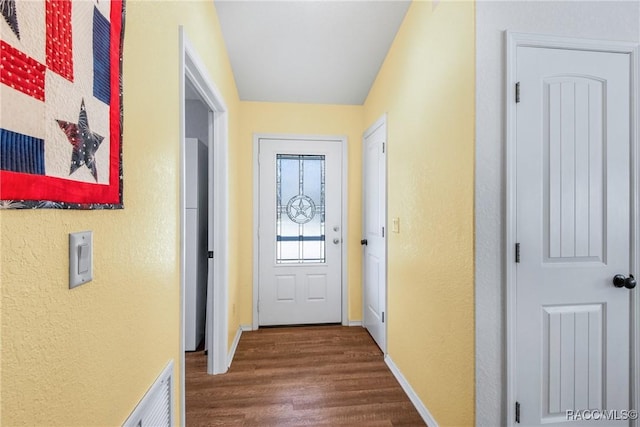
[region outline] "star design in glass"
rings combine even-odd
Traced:
[[[292,205],[292,209],[295,211],[294,216],[296,218],[300,216],[305,217],[303,218],[308,218],[311,207],[310,204],[303,199],[299,199],[297,205]]]
[[[303,224],[308,222],[314,217],[315,213],[315,205],[312,200],[312,199],[307,196],[303,195],[297,195],[290,200],[287,205],[287,213],[290,219],[295,222],[299,224]]]
[[[78,124],[60,120],[56,121],[67,137],[73,148],[69,175],[73,174],[75,171],[84,165],[89,169],[96,182],[98,181],[97,170],[95,160],[95,154],[104,139],[104,137],[95,133],[90,130],[84,100],[84,98],[81,103]]]

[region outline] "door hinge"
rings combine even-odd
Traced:
[[[209,259],[213,259],[214,257],[214,251],[208,251],[208,257]]]
[[[520,82],[517,82],[515,86],[515,102],[518,103],[520,102]]]
[[[516,243],[515,246],[515,261],[516,263],[520,263],[520,243]]]
[[[520,423],[520,403],[516,401],[515,404],[515,421],[516,423]]]
[[[385,227],[382,227],[382,237],[385,237]]]
[[[381,315],[382,319],[382,323],[384,323],[385,319],[385,314],[386,313],[382,312],[382,317]]]
[[[382,153],[385,153],[385,144],[383,141],[382,146]]]

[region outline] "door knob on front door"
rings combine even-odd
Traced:
[[[628,289],[632,289],[636,287],[637,282],[633,275],[630,274],[628,278],[623,275],[619,274],[616,274],[613,279],[613,283],[615,287],[620,288],[624,287]]]

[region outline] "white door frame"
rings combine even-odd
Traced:
[[[516,230],[516,106],[515,101],[516,67],[517,47],[532,47],[630,54],[631,72],[630,92],[631,128],[631,231],[632,241],[630,257],[632,274],[638,276],[640,264],[640,151],[637,146],[639,141],[639,101],[640,95],[638,73],[640,69],[638,44],[632,43],[571,38],[505,31],[506,52],[505,109],[506,114],[505,129],[506,140],[505,149],[506,177],[505,265],[506,287],[505,291],[506,317],[506,384],[507,426],[513,426],[515,421],[516,333],[516,294],[515,290],[516,268],[514,257]],[[631,312],[632,357],[631,376],[631,400],[633,409],[640,409],[640,329],[637,325],[640,320],[640,289],[632,290],[633,304]],[[638,421],[633,421],[632,426],[639,426]]]
[[[228,286],[228,128],[228,110],[220,91],[210,80],[209,75],[185,32],[184,28],[179,26],[180,132],[179,138],[180,148],[180,317],[181,327],[180,331],[181,371],[180,381],[181,423],[185,426],[185,361],[184,356],[185,348],[184,333],[185,245],[184,238],[186,231],[184,211],[186,203],[185,176],[185,87],[187,79],[193,85],[206,105],[212,113],[209,118],[209,170],[213,170],[214,175],[213,190],[213,206],[209,205],[209,226],[213,228],[214,239],[212,248],[208,249],[214,251],[213,272],[209,271],[207,294],[207,313],[214,313],[206,318],[207,338],[213,350],[208,352],[208,374],[215,374],[227,372]]]
[[[362,162],[362,199],[363,203],[362,214],[362,235],[364,239],[366,234],[364,217],[365,213],[364,198],[365,173],[364,160],[365,162],[364,149],[365,139],[379,128],[384,126],[386,150],[388,150],[389,145],[388,140],[388,136],[387,113],[383,113],[383,115],[377,120],[363,133],[362,142]],[[384,329],[385,338],[384,342],[385,344],[382,350],[384,357],[388,354],[387,350],[388,346],[388,322],[389,314],[387,309],[388,291],[388,238],[385,237],[384,252],[383,262],[385,263],[385,275],[384,279],[385,293],[385,298],[383,310],[385,314]],[[388,190],[387,185],[388,181],[387,170],[387,157],[385,154],[384,159],[384,198],[385,224],[386,236],[390,231],[387,224],[388,208]],[[362,265],[362,273],[363,283],[362,302],[363,316],[362,323],[364,328],[364,312],[366,305],[364,289],[365,267],[365,261],[363,258]]]
[[[342,266],[341,270],[342,306],[342,325],[348,326],[348,254],[348,225],[347,220],[348,202],[348,145],[346,136],[303,135],[254,133],[253,142],[253,310],[252,330],[257,330],[259,326],[258,302],[259,298],[259,246],[258,235],[260,207],[259,202],[259,184],[260,180],[259,165],[259,144],[261,139],[272,139],[298,141],[327,141],[340,142],[342,149],[342,196],[341,200],[342,206],[341,211]]]

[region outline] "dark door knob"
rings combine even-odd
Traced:
[[[635,288],[637,283],[636,280],[633,275],[630,274],[628,278],[625,279],[625,282],[624,286],[628,289],[633,289]]]
[[[615,287],[620,288],[624,287],[628,289],[632,289],[636,287],[637,283],[637,282],[633,275],[630,274],[628,278],[623,275],[619,274],[616,274],[613,279],[613,283]]]
[[[363,239],[360,241],[361,245],[368,245],[368,243],[367,239]]]

